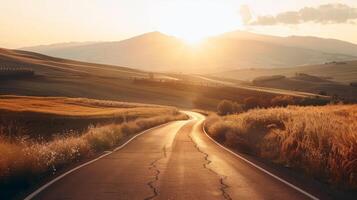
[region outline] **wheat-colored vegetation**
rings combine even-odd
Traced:
[[[144,118],[165,115],[169,112],[173,113],[177,112],[174,108],[145,104],[128,103],[124,102],[96,100],[95,99],[77,98],[53,97],[39,97],[17,96],[0,96],[0,126],[1,135],[5,135],[8,137],[16,137],[26,135],[32,138],[52,139],[52,137],[56,135],[70,132],[79,134],[87,130],[89,125],[97,126],[134,120],[138,118]]]
[[[130,110],[127,108],[135,108],[136,112],[140,111],[140,112],[144,113],[146,111],[151,114],[153,107],[156,111],[160,106],[144,104],[99,100],[83,98],[50,97],[38,97],[20,96],[4,95],[0,97],[0,110],[6,110],[14,112],[31,113],[51,114],[56,115],[84,117],[97,116],[101,116],[101,117],[118,115],[124,113],[129,114]],[[162,111],[168,108],[163,107]]]
[[[3,96],[0,99],[1,116],[5,119],[7,115],[14,119],[15,116],[20,117],[19,113],[26,112],[25,117],[29,117],[43,114],[47,117],[60,115],[62,120],[66,115],[69,119],[76,117],[80,120],[85,120],[89,117],[99,117],[103,116],[111,122],[104,125],[100,124],[95,125],[87,124],[87,128],[84,132],[80,132],[75,134],[66,134],[64,133],[50,139],[42,139],[27,137],[26,130],[17,127],[17,131],[25,131],[15,138],[8,135],[9,131],[4,135],[3,131],[9,129],[16,129],[16,122],[10,125],[5,123],[0,123],[0,187],[10,187],[14,184],[18,186],[25,185],[24,187],[43,177],[53,173],[64,167],[107,150],[111,149],[137,133],[147,129],[170,121],[177,120],[187,119],[187,115],[180,114],[176,108],[159,106],[148,105],[86,99],[56,98],[33,97]],[[110,119],[125,116],[125,120],[115,123]],[[34,117],[35,121],[45,119]],[[42,123],[42,126],[50,126],[50,124]],[[37,122],[32,126],[38,126]]]
[[[242,114],[225,116],[225,117],[212,116],[208,119],[206,128],[210,135],[224,144],[234,149],[258,156],[295,169],[301,170],[310,175],[340,186],[350,188],[357,188],[357,105],[329,105],[318,107],[307,107],[291,106],[283,108],[255,109]]]
[[[1,154],[0,161],[0,177],[6,181],[14,179],[32,179],[37,176],[49,172],[56,172],[57,168],[91,156],[96,153],[108,149],[112,148],[121,142],[123,138],[132,136],[134,134],[149,128],[174,120],[185,119],[185,116],[179,114],[175,116],[171,115],[160,116],[144,119],[138,119],[133,121],[120,124],[112,124],[99,127],[92,127],[85,133],[80,136],[72,136],[55,139],[49,142],[42,143],[36,142],[28,142],[24,140],[15,142],[8,141],[4,138],[0,138],[0,150]]]

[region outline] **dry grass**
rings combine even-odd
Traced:
[[[102,116],[111,116],[121,114],[129,108],[136,108],[140,107],[142,112],[147,109],[151,112],[150,108],[158,109],[159,106],[155,106],[146,104],[124,103],[125,102],[109,101],[97,100],[93,99],[79,98],[53,97],[40,97],[18,96],[4,95],[0,97],[0,110],[12,111],[13,112],[20,112],[24,113],[29,112],[34,113],[49,114],[63,116],[75,116],[79,117]]]
[[[58,134],[50,139],[27,138],[26,133],[20,134],[15,138],[3,133],[7,129],[16,129],[18,132],[27,131],[15,125],[17,123],[11,124],[0,123],[0,187],[5,190],[0,191],[0,198],[5,197],[11,197],[11,194],[2,194],[2,192],[15,193],[19,190],[26,188],[42,178],[54,173],[64,167],[107,150],[112,149],[119,144],[134,135],[142,131],[161,124],[176,120],[188,119],[186,115],[179,113],[177,109],[172,107],[168,107],[107,101],[103,101],[87,99],[81,99],[33,97],[24,97],[9,96],[0,98],[0,107],[7,112],[1,112],[3,118],[14,117],[24,118],[28,117],[31,123],[33,118],[41,123],[34,123],[30,126],[52,126],[45,121],[42,121],[49,117],[52,120],[58,120],[67,117],[69,121],[74,117],[80,121],[84,121],[87,127],[85,131],[71,134]],[[94,114],[97,117],[103,117],[111,123],[96,125],[86,124],[88,118],[92,118]],[[110,118],[116,118],[119,116],[125,119],[117,122],[112,122]],[[24,110],[26,110],[26,114],[22,115]],[[104,113],[99,116],[98,113]]]
[[[145,118],[164,115],[177,112],[176,108],[144,104],[140,104],[111,101],[107,101],[82,98],[48,97],[9,96],[0,96],[0,135],[5,135],[8,137],[15,137],[27,135],[33,138],[39,138],[52,139],[53,135],[76,132],[79,134],[87,130],[88,126],[93,125],[104,125],[112,123],[120,123],[137,119],[138,118]]]
[[[130,122],[119,124],[113,124],[100,127],[92,127],[85,133],[78,137],[74,136],[68,137],[58,138],[49,142],[43,143],[25,142],[27,141],[10,142],[5,139],[0,139],[0,150],[1,154],[0,161],[0,172],[1,182],[16,180],[20,179],[28,182],[40,175],[46,174],[50,172],[55,173],[57,168],[91,156],[96,153],[113,148],[121,142],[123,138],[126,138],[144,130],[170,121],[184,119],[187,117],[181,114],[176,115],[168,115],[155,117],[144,119],[139,119]]]
[[[232,148],[262,157],[287,166],[303,171],[308,174],[327,181],[334,184],[349,188],[357,188],[357,105],[330,105],[332,106],[312,107],[303,107],[293,106],[285,108],[257,109],[238,115],[232,115],[224,117],[210,117],[207,123],[207,129],[210,134],[219,141]]]

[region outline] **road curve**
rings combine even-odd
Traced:
[[[202,128],[203,116],[193,112],[186,112],[191,116],[191,120],[173,122],[161,127],[153,129],[136,138],[121,149],[112,153],[63,177],[35,195],[32,199],[81,199],[85,200],[94,199],[180,199],[184,200],[195,199],[209,200],[214,199],[310,199],[311,198],[276,179],[257,169],[218,146],[203,133]]]

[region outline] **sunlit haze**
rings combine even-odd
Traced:
[[[151,5],[152,11],[157,10],[152,13],[151,23],[154,24],[156,29],[164,33],[178,37],[192,44],[197,44],[203,39],[207,37],[219,34],[224,32],[231,31],[242,28],[242,23],[237,11],[230,6],[230,4],[225,4],[220,1],[209,1],[205,2],[201,1],[169,1],[156,5]]]
[[[282,36],[295,35],[307,35],[345,40],[357,43],[355,17],[353,12],[348,20],[341,19],[321,22],[314,20],[283,24],[290,19],[288,15],[284,15],[283,21],[276,20],[276,23],[271,24],[271,16],[277,16],[281,13],[300,10],[306,7],[316,8],[325,4],[342,4],[354,10],[357,6],[357,0],[341,0],[337,1],[329,0],[303,0],[299,1],[269,0],[252,1],[244,0],[199,0],[195,1],[189,0],[96,0],[89,1],[85,0],[78,0],[74,1],[68,0],[59,1],[55,0],[39,0],[35,1],[21,0],[2,0],[0,4],[1,9],[0,16],[0,46],[12,48],[35,45],[76,41],[117,41],[152,31],[157,31],[178,37],[190,43],[196,43],[206,37],[235,30],[245,30],[253,32]],[[270,19],[269,25],[260,19]],[[333,10],[331,16],[337,16]]]

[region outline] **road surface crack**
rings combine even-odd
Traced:
[[[194,141],[190,133],[189,136],[189,137],[197,150],[204,155],[204,160],[205,158],[206,163],[203,164],[203,167],[207,169],[216,175],[220,177],[219,181],[221,186],[220,189],[221,192],[223,197],[228,200],[232,200],[232,199],[229,194],[228,194],[226,190],[229,188],[229,184],[228,186],[224,181],[227,177],[227,176],[222,175],[218,173],[212,169],[207,166],[211,163],[213,162],[208,158],[209,156],[208,154],[202,151]]]
[[[159,192],[157,188],[156,188],[154,184],[159,180],[159,176],[161,172],[160,171],[157,166],[156,163],[163,158],[166,158],[166,146],[164,146],[163,149],[163,157],[161,156],[160,158],[156,159],[152,162],[150,164],[149,170],[150,170],[154,171],[155,175],[154,174],[154,179],[148,182],[147,185],[149,186],[153,193],[153,195],[149,197],[145,198],[145,200],[148,200],[153,199],[158,196]]]

